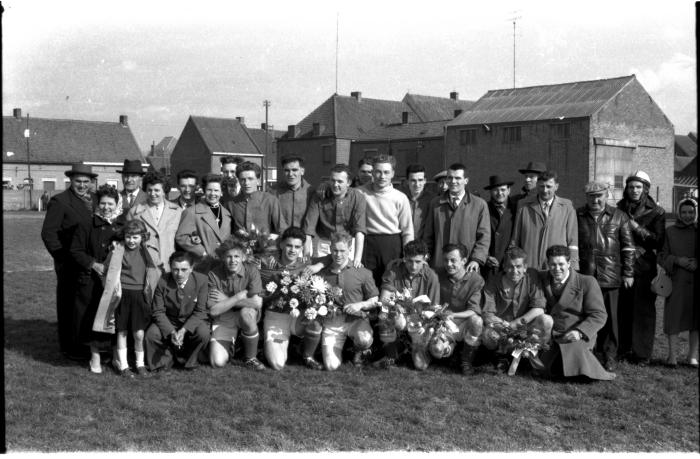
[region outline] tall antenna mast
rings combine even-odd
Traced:
[[[512,21],[513,27],[513,88],[517,87],[516,86],[516,24],[517,20],[522,18],[520,11],[516,10],[517,11],[512,12],[512,17],[508,20]]]
[[[338,94],[338,64],[339,36],[339,12],[337,12],[336,25],[336,52],[335,85],[335,93]]]

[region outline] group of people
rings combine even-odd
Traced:
[[[690,331],[689,364],[698,366],[698,316],[693,299],[697,205],[692,199],[681,202],[677,224],[666,232],[664,210],[649,196],[650,178],[640,170],[628,177],[623,199],[615,206],[608,204],[608,184],[593,182],[585,185],[586,205],[575,210],[571,201],[557,195],[558,175],[536,161],[521,170],[525,183],[520,193],[511,195],[513,182],[497,175],[489,177],[488,202],[468,189],[467,167],[456,162],[437,176],[438,194],[427,192],[425,168],[419,164],[408,165],[404,186],[393,187],[396,163],[393,156],[381,156],[360,162],[356,178],[345,163],[331,167],[328,180],[314,188],[304,178],[304,159],[294,156],[282,158],[283,179],[272,192],[260,191],[261,167],[233,156],[222,157],[221,174],[206,174],[199,183],[195,171],[181,170],[176,177],[179,195],[171,202],[169,179],[156,172],[144,172],[139,161],[124,160],[122,192],[106,184],[92,191],[90,184],[97,176],[88,165],[76,164],[67,172],[71,187],[50,199],[41,236],[56,265],[59,345],[68,359],[89,360],[90,372],[102,373],[105,353],[121,376],[132,377],[169,369],[175,365],[194,370],[203,361],[216,368],[225,366],[238,351],[246,367],[256,370],[284,368],[290,352],[298,352],[305,366],[315,370],[336,370],[347,354],[353,365],[390,368],[398,364],[405,349],[415,369],[424,371],[434,359],[455,362],[464,375],[474,374],[475,356],[486,356],[499,367],[509,364],[500,340],[504,329],[525,329],[543,344],[541,353],[529,352],[530,366],[539,374],[611,379],[620,357],[644,365],[651,357],[655,327],[655,295],[650,286],[660,263],[673,278],[674,290],[666,305],[664,330],[669,336],[668,365],[677,365],[678,332]],[[418,301],[444,306],[452,347],[433,348],[428,331],[385,319],[377,311],[407,291]],[[284,300],[274,286],[292,287],[290,276],[315,275],[337,290],[337,313],[323,317],[300,313],[296,300]],[[275,246],[264,257],[251,253],[250,235],[268,236]],[[132,340],[134,365],[130,367],[127,347]],[[291,336],[298,337],[299,347],[289,347]]]

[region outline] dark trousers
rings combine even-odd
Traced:
[[[602,292],[606,311],[608,318],[603,328],[598,333],[596,345],[596,350],[605,360],[611,360],[617,358],[619,334],[618,313],[618,308],[619,288],[601,288]]]
[[[634,356],[641,359],[650,359],[652,354],[655,335],[656,317],[656,295],[650,289],[651,277],[647,276],[635,277],[633,287],[628,289],[622,287],[619,296],[618,310],[619,332],[619,353],[624,354],[631,351]]]
[[[371,271],[376,285],[381,287],[381,279],[390,261],[402,257],[402,239],[401,234],[394,234],[390,235],[366,235],[362,259],[363,266]]]
[[[208,344],[210,337],[209,323],[202,323],[196,328],[194,333],[185,332],[184,343],[180,350],[172,344],[170,336],[164,337],[161,331],[157,325],[154,323],[149,326],[145,334],[144,347],[146,363],[150,371],[154,371],[161,368],[168,368],[172,367],[175,360],[186,368],[194,368],[198,366],[198,353]]]
[[[79,271],[77,266],[70,262],[64,262],[55,260],[54,265],[57,278],[56,299],[58,330],[59,347],[61,352],[72,357],[85,357],[89,356],[88,348],[82,343],[81,336],[81,324],[84,313],[84,308],[76,310],[76,292],[78,288],[78,284],[77,280]]]

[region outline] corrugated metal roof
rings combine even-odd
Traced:
[[[384,126],[380,126],[362,135],[359,140],[388,140],[420,138],[441,137],[444,135],[444,128],[447,123],[446,119],[441,121],[435,121],[420,123],[399,124]]]
[[[88,161],[95,162],[121,162],[125,159],[137,159],[144,162],[143,156],[129,127],[116,122],[105,122],[40,118],[30,118],[29,124],[30,132],[30,159],[32,163],[71,163]],[[11,116],[3,117],[3,162],[27,162],[27,143],[24,134],[26,127],[26,118],[18,119]],[[8,151],[13,152],[14,156],[7,156]]]
[[[419,120],[424,122],[444,120],[451,120],[455,118],[455,110],[460,110],[464,111],[468,110],[474,105],[474,101],[463,100],[431,96],[412,94],[406,94],[403,99],[403,102],[408,105],[417,116]]]
[[[469,109],[447,125],[451,126],[470,125],[476,124],[515,122],[587,117],[595,113],[624,87],[637,77],[632,75],[617,78],[521,88],[490,90]]]

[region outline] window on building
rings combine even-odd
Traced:
[[[363,150],[364,156],[364,158],[369,158],[377,156],[378,152],[378,149],[365,149]]]
[[[332,145],[323,145],[322,148],[322,160],[324,164],[331,164],[332,162],[332,151],[331,149]]]
[[[476,135],[477,131],[476,129],[468,129],[459,131],[460,139],[460,145],[476,145],[477,141]]]
[[[47,179],[48,178],[42,178],[42,189],[48,191],[55,191],[56,185],[56,180],[55,178],[51,178]]]
[[[117,180],[107,180],[106,183],[107,184],[115,188],[118,188],[118,184]]]
[[[556,123],[549,125],[551,126],[552,136],[555,138],[570,138],[571,132],[571,127],[570,123]]]
[[[521,126],[510,126],[503,128],[503,143],[515,143],[521,141]]]
[[[616,189],[620,189],[620,190],[624,189],[624,176],[620,175],[615,175],[614,178],[614,188]]]

